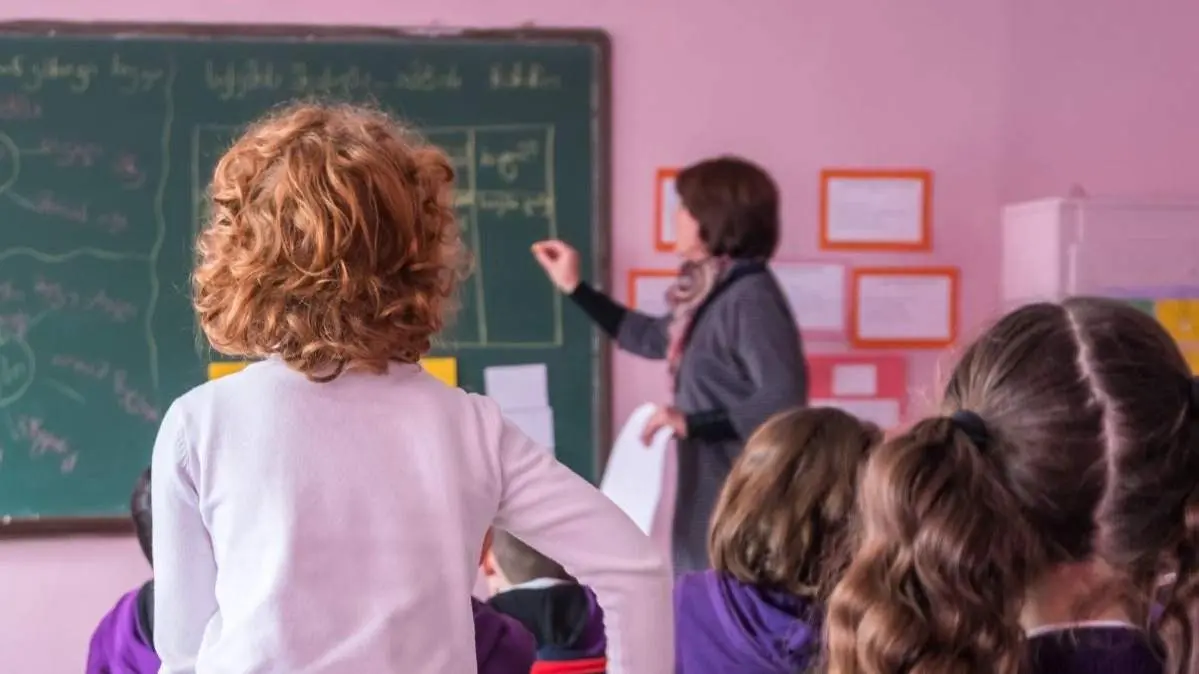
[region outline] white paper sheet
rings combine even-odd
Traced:
[[[866,275],[859,280],[857,290],[857,335],[864,340],[934,341],[949,340],[953,335],[951,316],[953,312],[952,279],[948,276],[936,275],[880,275]]]
[[[851,364],[833,365],[832,394],[837,397],[844,396],[855,396],[872,397],[877,395],[878,385],[878,377],[877,368],[874,364],[857,363]]]
[[[920,243],[923,237],[924,199],[924,181],[912,178],[844,178],[834,177],[829,179],[827,195],[827,236],[832,243]]]
[[[662,428],[654,437],[649,447],[642,443],[640,436],[647,422],[654,412],[656,405],[646,404],[634,411],[617,437],[600,485],[601,491],[626,513],[646,535],[650,533],[661,495],[666,454],[672,439],[672,431],[668,428]]]
[[[661,210],[658,216],[661,228],[663,243],[672,244],[676,243],[675,222],[676,213],[679,208],[679,198],[676,190],[675,177],[662,179],[660,187],[662,196],[660,206]]]
[[[636,303],[634,309],[653,316],[663,316],[669,313],[670,309],[666,299],[666,292],[675,281],[675,276],[665,276],[647,275],[635,277],[634,281],[636,285],[634,292]]]
[[[546,365],[541,363],[522,365],[484,367],[484,382],[486,395],[497,401],[502,410],[549,408],[548,389],[548,377]]]
[[[830,407],[840,409],[861,419],[875,424],[885,431],[897,428],[900,424],[900,401],[893,399],[815,399],[810,401],[811,407]]]
[[[532,408],[505,410],[504,416],[537,443],[553,451],[555,447],[553,415],[553,410],[547,406],[540,408]]]
[[[823,331],[844,333],[847,311],[846,296],[845,266],[839,264],[819,263],[774,263],[772,269],[786,296],[792,311],[802,330]]]

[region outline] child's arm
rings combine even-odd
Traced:
[[[608,659],[614,671],[624,674],[671,674],[673,670],[673,644],[672,585],[668,567],[651,542],[623,512],[594,487],[554,459],[551,453],[531,440],[506,420],[501,433],[500,450],[503,490],[495,524],[555,560],[582,583],[593,589],[604,612],[608,644]]]
[[[210,619],[216,613],[215,586],[216,570],[211,541],[199,513],[198,498],[188,444],[185,415],[174,404],[164,416],[154,447],[152,469],[153,554],[155,578],[154,625],[155,647],[163,663],[159,674],[191,674],[204,632]]]

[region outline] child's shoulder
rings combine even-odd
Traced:
[[[176,406],[184,408],[199,407],[218,399],[222,399],[262,380],[265,374],[271,370],[274,363],[267,361],[260,361],[248,364],[235,371],[217,376],[214,372],[214,368],[210,368],[208,380],[193,387],[176,399]]]
[[[497,430],[503,422],[503,414],[497,402],[486,396],[468,392],[458,387],[448,386],[416,365],[396,366],[386,374],[348,373],[324,383],[314,382],[276,358],[251,364],[236,372],[199,384],[176,399],[167,415],[180,419],[202,419],[239,410],[260,409],[265,400],[294,409],[297,402],[325,405],[335,398],[352,405],[356,402],[386,400],[394,395],[409,409],[435,410],[452,416],[462,422],[472,418],[477,422]]]

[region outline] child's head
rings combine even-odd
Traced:
[[[1066,598],[1080,621],[1092,617],[1099,606],[1116,607],[1136,622],[1146,620],[1144,609],[1159,573],[1177,570],[1180,580],[1166,610],[1169,634],[1191,634],[1183,609],[1193,604],[1199,585],[1199,437],[1190,370],[1176,345],[1152,317],[1125,303],[1098,299],[1072,299],[1059,304],[1032,304],[1009,313],[966,349],[945,390],[941,415],[918,422],[908,432],[885,443],[868,462],[859,494],[863,540],[830,603],[828,644],[832,672],[920,671],[1016,673],[1023,657],[1022,611],[1061,587],[1038,582],[1071,566],[1098,581]]]
[[[788,411],[771,418],[752,435],[724,485],[713,515],[708,548],[714,568],[743,582],[823,601],[848,559],[848,548],[857,478],[872,448],[882,439],[879,429],[839,410],[820,408]]]
[[[539,579],[572,580],[560,565],[505,531],[493,528],[485,542],[482,567],[492,594],[506,590],[513,586]]]
[[[278,356],[313,379],[330,379],[350,368],[382,373],[390,361],[414,363],[429,349],[431,339],[442,327],[463,268],[463,251],[454,215],[451,188],[454,175],[448,158],[382,112],[343,105],[298,104],[281,110],[253,124],[218,162],[212,179],[210,217],[197,242],[198,261],[193,278],[194,303],[200,325],[214,347],[223,353],[251,357]]]
[[[152,549],[152,520],[151,497],[151,468],[146,468],[139,477],[132,492],[130,504],[131,514],[139,544],[148,562],[153,564]]]

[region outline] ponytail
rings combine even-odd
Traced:
[[[1199,671],[1199,655],[1195,648],[1196,609],[1199,608],[1199,489],[1190,496],[1184,508],[1184,533],[1173,553],[1175,580],[1165,597],[1158,625],[1158,632],[1163,642],[1167,644],[1168,655],[1167,672],[1174,674],[1192,674]]]
[[[1024,634],[1019,623],[1021,602],[1031,574],[1041,568],[1045,553],[1009,489],[993,450],[1000,439],[986,434],[986,426],[974,413],[961,412],[952,417],[926,419],[879,449],[869,462],[859,491],[863,533],[856,556],[830,597],[827,623],[828,671],[832,674],[889,674],[900,671],[927,674],[974,674],[981,671],[1015,674],[1023,663]]]

